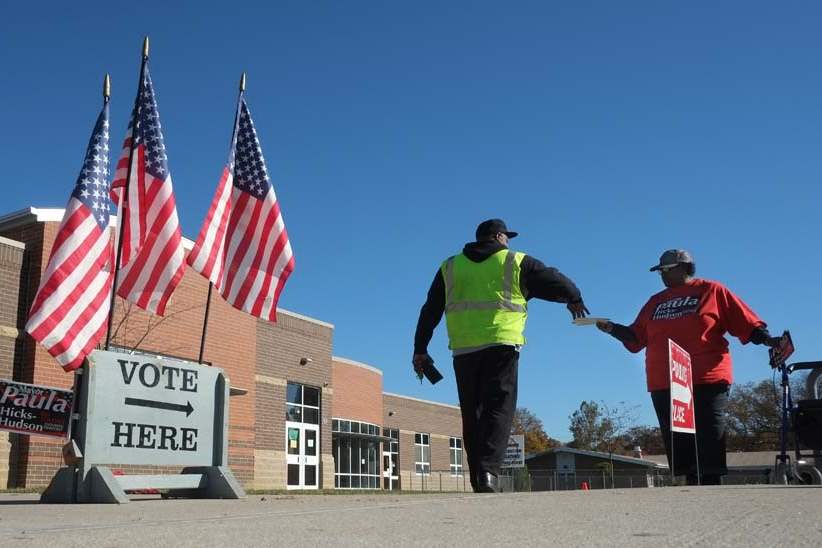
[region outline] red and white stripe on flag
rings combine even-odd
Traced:
[[[669,363],[671,426],[671,430],[675,432],[692,433],[696,432],[691,358],[688,352],[673,341],[669,339]]]
[[[76,198],[71,197],[52,248],[48,264],[30,312],[26,330],[36,340],[41,343],[65,370],[69,371],[79,368],[105,332],[112,281],[113,249],[108,228],[101,229],[92,212]]]
[[[276,321],[277,304],[284,285],[294,268],[294,257],[276,195],[268,175],[257,134],[245,100],[240,97],[229,159],[194,247],[187,259],[192,268],[210,280],[231,305],[252,315],[270,321]]]
[[[41,343],[65,370],[70,371],[81,366],[85,357],[91,352],[104,333],[109,312],[114,260],[109,225],[108,177],[109,173],[109,110],[107,102],[99,115],[88,145],[83,167],[77,179],[51,250],[50,256],[31,309],[25,329],[36,340]]]
[[[294,257],[274,190],[270,187],[262,201],[234,186],[232,173],[227,166],[224,171],[197,240],[187,259],[192,268],[211,281],[226,301],[235,307],[257,317],[276,322],[276,307],[284,285],[294,268]]]
[[[147,311],[162,316],[169,298],[182,279],[185,268],[185,258],[173,189],[152,82],[146,65],[141,86],[111,190],[111,198],[119,207],[119,219],[123,224],[123,240],[117,294]],[[126,186],[129,158],[132,158],[131,177]],[[122,192],[127,186],[127,193]]]

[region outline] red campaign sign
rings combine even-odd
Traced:
[[[695,424],[691,359],[689,353],[669,339],[669,362],[671,425],[671,431],[695,434]]]
[[[785,364],[786,360],[794,353],[795,348],[789,331],[784,331],[783,335],[780,338],[779,347],[769,349],[770,365],[773,367],[778,367]]]

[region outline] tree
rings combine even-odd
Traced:
[[[602,412],[598,403],[593,401],[583,401],[580,406],[569,418],[571,422],[569,428],[573,438],[568,446],[579,449],[598,451],[603,449],[608,433],[612,430],[612,426]]]
[[[633,453],[635,447],[639,446],[644,454],[655,455],[665,455],[665,450],[664,441],[661,434],[660,428],[657,426],[641,425],[643,426],[635,426],[628,429],[623,437],[624,444],[622,448]]]
[[[622,450],[619,441],[635,423],[637,406],[627,406],[624,402],[620,402],[615,406],[610,406],[604,402],[584,401],[580,404],[580,408],[569,417],[570,423],[569,429],[574,437],[569,446],[574,448],[612,453],[616,449]]]
[[[515,412],[512,428],[512,434],[519,434],[524,435],[525,445],[524,450],[526,454],[533,454],[542,452],[561,445],[558,441],[549,437],[545,431],[541,420],[534,414],[526,408],[517,408]]]
[[[116,300],[114,325],[112,330],[111,345],[120,349],[133,352],[140,351],[169,355],[177,355],[188,347],[178,344],[170,344],[167,333],[175,329],[174,323],[178,321],[180,316],[197,313],[204,308],[205,304],[194,304],[173,298],[169,300],[164,316],[157,316],[149,313],[139,308],[133,303],[118,296]],[[105,338],[98,343],[98,348],[103,349]]]
[[[583,401],[578,409],[569,418],[571,422],[569,429],[575,438],[568,446],[580,449],[599,451],[609,453],[611,480],[613,487],[613,455],[615,451],[624,452],[624,443],[619,443],[626,433],[635,423],[637,406],[627,406],[623,401],[612,407],[603,402]]]

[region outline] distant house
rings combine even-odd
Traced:
[[[559,447],[525,457],[525,461],[531,480],[531,490],[559,490],[587,488],[612,488],[651,487],[659,483],[657,478],[667,472],[667,466],[647,459],[577,449],[566,447]]]

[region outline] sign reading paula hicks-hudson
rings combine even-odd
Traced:
[[[23,383],[0,379],[0,430],[26,434],[41,435],[55,437],[64,437],[68,436],[69,424],[72,410],[73,392],[54,388]]]
[[[90,358],[88,403],[85,431],[85,454],[87,461],[95,463],[212,465],[214,453],[215,411],[215,395],[222,373],[221,369],[183,361],[111,352],[95,351]]]

